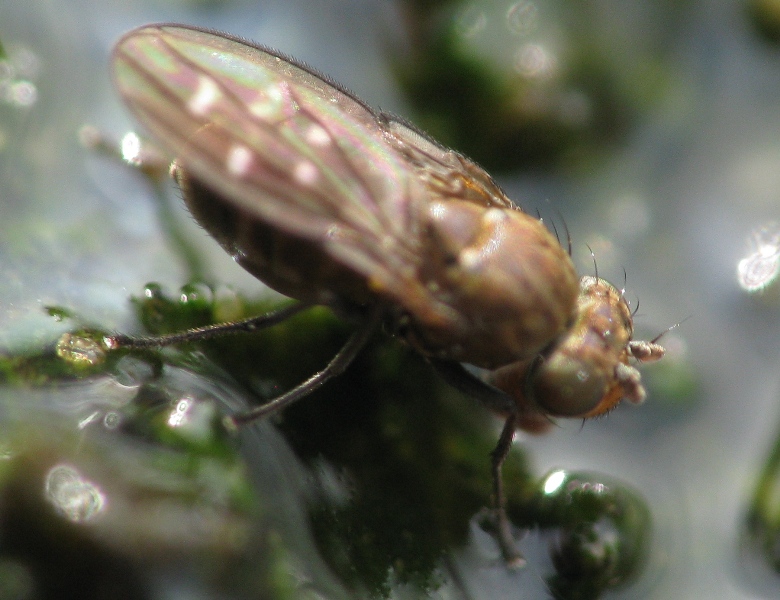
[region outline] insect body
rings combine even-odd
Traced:
[[[442,148],[394,117],[376,113],[349,94],[293,62],[237,40],[182,27],[149,27],[132,32],[117,44],[114,60],[115,79],[122,97],[153,136],[178,157],[176,174],[186,201],[196,218],[246,269],[281,292],[301,300],[358,305],[385,303],[421,352],[490,368],[535,355],[566,329],[573,315],[577,286],[575,268],[557,241],[540,222],[517,210],[488,175],[456,153]]]
[[[517,426],[534,429],[550,415],[586,417],[608,410],[624,396],[637,402],[645,396],[638,373],[628,360],[660,357],[661,346],[632,342],[631,315],[620,293],[600,279],[588,278],[579,285],[570,256],[542,223],[516,208],[487,173],[461,155],[443,147],[397,117],[375,111],[340,86],[290,58],[230,36],[179,25],[151,25],[129,32],[117,43],[113,59],[114,79],[120,95],[141,123],[176,159],[173,172],[194,218],[247,270],[273,288],[306,304],[322,304],[362,317],[364,323],[327,368],[291,391],[250,412],[229,417],[232,424],[241,424],[271,413],[305,395],[345,368],[381,322],[387,325],[461,387],[472,389],[486,403],[508,415],[505,431],[493,458],[499,526],[507,528],[499,472]],[[108,347],[146,345],[183,339],[179,337],[149,341],[114,336],[105,340]],[[491,371],[492,387],[477,381],[458,365],[463,362]],[[279,319],[221,326],[200,334],[211,335],[217,330],[251,330]],[[502,548],[509,561],[518,557],[507,534],[500,534]]]

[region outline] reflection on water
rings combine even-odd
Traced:
[[[738,262],[737,275],[739,284],[746,292],[758,292],[764,290],[774,282],[778,274],[778,267],[780,263],[780,225],[775,222],[770,222],[753,231],[750,238],[750,245],[753,252]]]
[[[178,401],[175,407],[170,414],[167,422],[170,427],[178,427],[187,422],[189,410],[192,404],[191,400],[184,398]]]
[[[49,471],[45,478],[45,489],[46,497],[60,513],[73,522],[82,523],[90,521],[102,513],[106,507],[107,499],[100,487],[82,476],[75,468],[62,464],[58,464]]]
[[[38,90],[34,81],[40,73],[40,58],[31,50],[23,46],[11,46],[5,51],[0,45],[0,101],[13,106],[24,108],[34,105],[38,99]]]

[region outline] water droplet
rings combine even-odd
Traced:
[[[527,35],[535,31],[538,26],[538,9],[535,3],[527,1],[513,3],[508,9],[506,15],[506,22],[510,31],[518,35]]]
[[[46,497],[65,517],[74,522],[82,523],[93,519],[104,510],[106,502],[105,496],[98,486],[84,478],[75,468],[65,465],[57,465],[49,471],[46,477],[45,489]]]
[[[105,350],[99,342],[91,338],[70,333],[65,333],[59,339],[56,346],[56,352],[57,356],[75,365],[90,366],[99,364],[104,361],[106,354]]]
[[[485,30],[487,23],[487,17],[480,7],[471,3],[465,7],[458,15],[455,22],[455,30],[458,35],[467,39],[472,39],[476,37]]]

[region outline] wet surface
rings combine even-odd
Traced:
[[[447,388],[405,350],[377,343],[350,376],[290,411],[279,423],[265,423],[231,440],[213,426],[220,416],[301,380],[321,366],[349,333],[349,326],[320,313],[249,344],[233,343],[117,357],[99,366],[63,364],[54,351],[61,334],[86,328],[137,333],[240,316],[265,301],[262,287],[232,263],[174,202],[173,222],[195,246],[212,287],[180,292],[192,274],[145,178],[79,146],[78,129],[90,122],[118,139],[133,126],[111,87],[107,66],[111,45],[123,31],[143,23],[170,20],[218,28],[279,48],[330,74],[370,103],[415,119],[414,100],[406,101],[386,59],[403,57],[397,32],[405,18],[386,5],[230,2],[219,5],[16,2],[0,8],[0,42],[14,70],[0,73],[0,334],[5,382],[0,394],[3,427],[0,518],[29,525],[2,532],[2,579],[22,591],[83,582],[67,560],[71,548],[79,548],[131,597],[160,597],[175,590],[209,598],[215,589],[236,597],[284,597],[368,595],[457,598],[548,597],[553,573],[574,572],[572,544],[597,530],[602,536],[585,557],[608,556],[622,515],[650,513],[652,532],[641,577],[608,597],[687,598],[776,597],[780,578],[771,572],[774,524],[772,451],[778,431],[780,332],[776,283],[765,275],[777,267],[773,224],[779,220],[780,51],[762,38],[741,2],[602,5],[574,39],[552,4],[472,3],[457,22],[481,57],[493,55],[526,78],[551,78],[569,54],[597,45],[615,97],[631,116],[619,134],[579,148],[543,172],[514,169],[499,178],[511,198],[570,229],[579,273],[593,273],[592,247],[600,275],[625,287],[636,313],[637,338],[648,339],[690,316],[662,339],[669,356],[643,372],[649,400],[640,407],[624,406],[593,422],[563,422],[547,436],[521,439],[512,460],[512,521],[538,525],[519,542],[529,564],[522,573],[508,573],[480,514],[490,495],[488,456],[501,424]],[[578,514],[579,533],[548,530],[532,499],[558,468],[593,491],[621,489],[605,520]],[[72,580],[42,578],[41,556],[75,574]],[[143,290],[153,280],[175,301],[169,311]],[[589,97],[575,77],[556,94],[576,91],[580,118]],[[25,537],[39,540],[32,550],[20,548]]]

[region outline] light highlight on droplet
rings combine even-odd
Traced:
[[[92,520],[105,510],[106,504],[106,496],[97,485],[83,477],[76,469],[70,466],[61,464],[53,467],[47,474],[45,480],[45,497],[65,517],[73,522],[82,523]]]
[[[780,226],[776,223],[772,222],[753,231],[750,240],[750,245],[753,250],[749,255],[739,261],[737,268],[737,277],[739,285],[747,292],[758,292],[763,290],[775,281],[780,270]]]
[[[121,141],[121,153],[123,160],[132,165],[139,165],[141,158],[141,142],[137,134],[133,132],[129,132],[124,135]]]
[[[563,470],[557,470],[548,475],[543,485],[543,490],[545,494],[553,494],[559,489],[566,479],[566,472]]]

